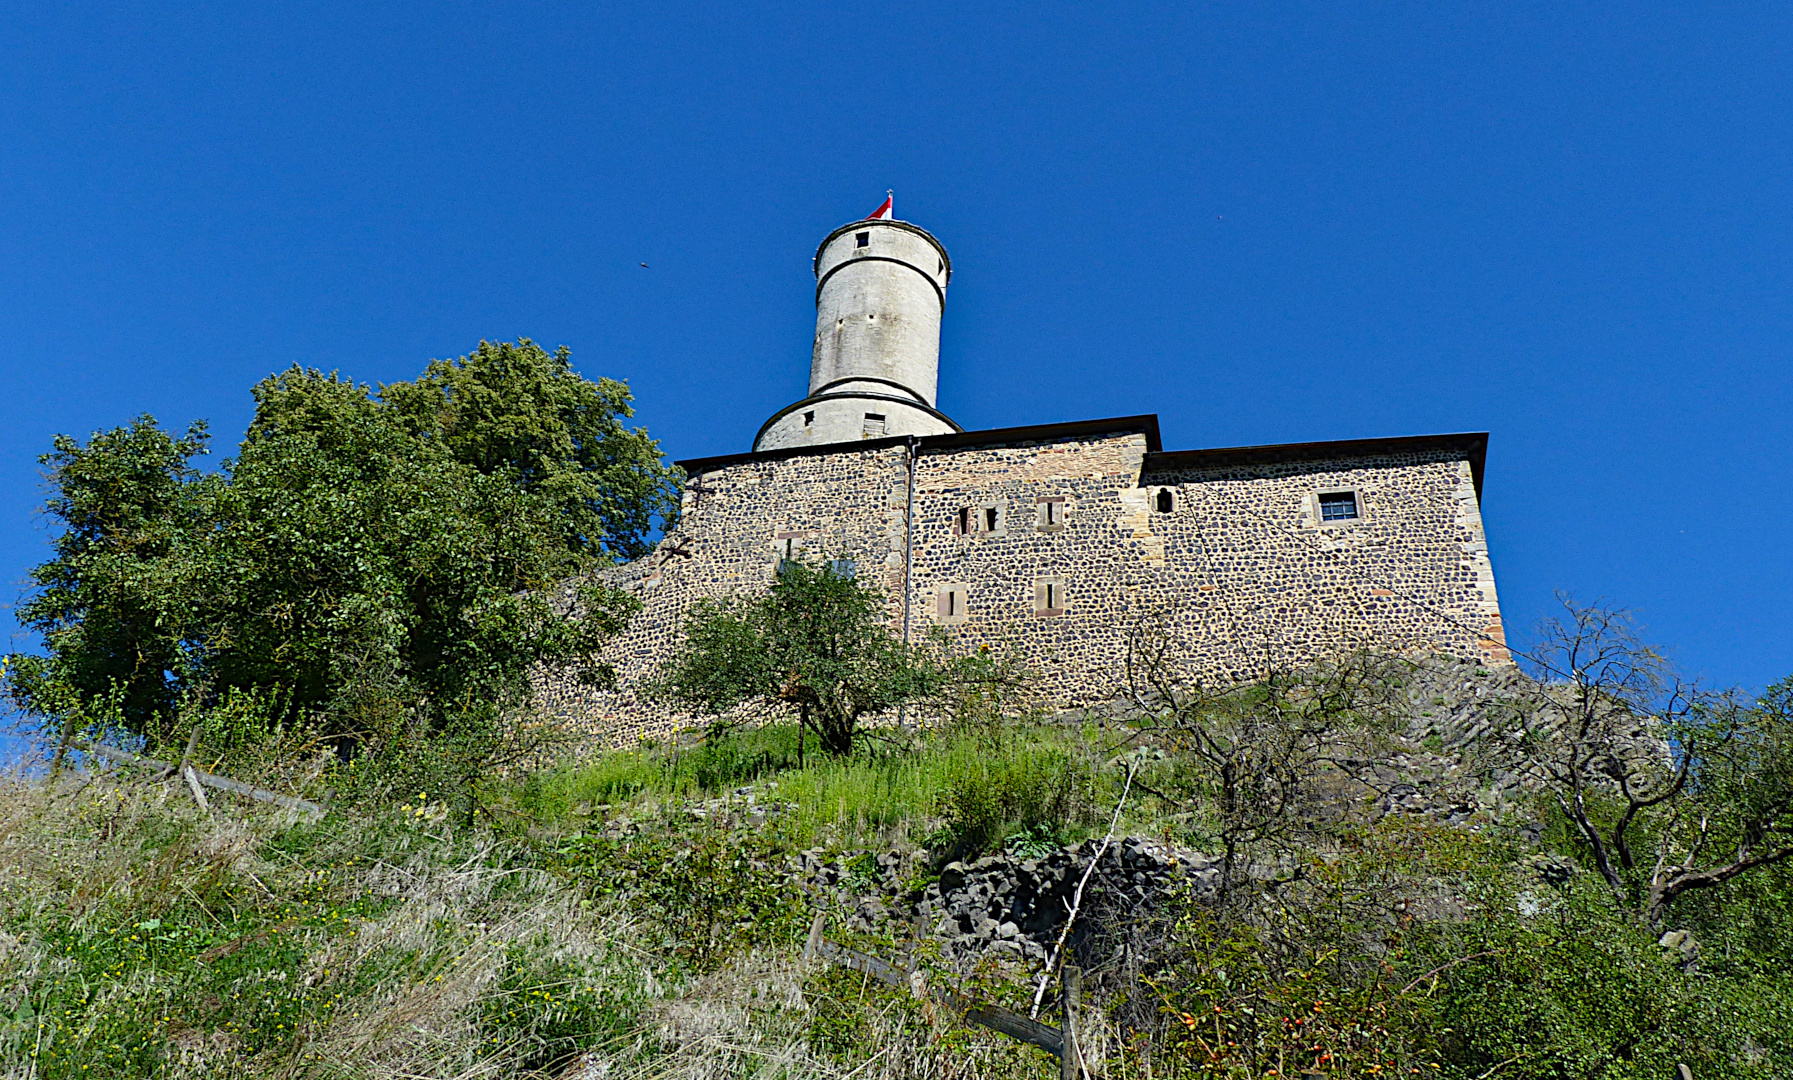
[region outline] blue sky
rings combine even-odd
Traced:
[[[804,393],[813,321],[810,256],[822,235],[896,191],[898,213],[940,236],[956,263],[943,340],[940,406],[968,429],[1156,412],[1171,449],[1473,430],[1492,432],[1484,507],[1507,624],[1522,631],[1551,609],[1553,589],[1629,605],[1689,672],[1754,688],[1793,672],[1789,331],[1793,329],[1793,10],[1783,5],[1547,4],[802,5],[8,4],[0,36],[0,576],[9,602],[46,551],[37,457],[57,431],[84,436],[147,411],[173,427],[208,418],[224,455],[243,432],[256,379],[296,363],[389,382],[491,337],[567,344],[584,373],[629,379],[644,423],[674,458],[744,451],[764,417]]]

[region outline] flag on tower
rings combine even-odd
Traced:
[[[867,220],[893,220],[893,205],[894,197],[893,192],[887,192],[887,198],[874,213],[868,216]]]

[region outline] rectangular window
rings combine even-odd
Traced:
[[[1321,493],[1318,498],[1321,523],[1358,519],[1359,511],[1355,492]]]
[[[961,507],[957,512],[954,527],[955,534],[962,535],[969,535],[973,528],[973,519],[971,507]]]
[[[1065,613],[1066,607],[1065,587],[1062,579],[1054,578],[1035,579],[1034,588],[1034,610],[1036,615],[1060,615]]]
[[[943,623],[963,623],[969,619],[967,586],[959,583],[938,585],[936,589],[936,619]]]
[[[886,434],[886,416],[882,414],[866,413],[864,417],[863,437],[880,437]]]
[[[860,232],[856,234],[856,248],[865,248],[869,246],[869,242],[870,232]]]
[[[814,421],[815,413],[812,409],[804,412],[803,417],[805,427],[811,426]]]
[[[1066,500],[1062,497],[1049,497],[1036,500],[1036,510],[1035,525],[1038,530],[1048,531],[1060,529],[1064,526],[1065,519]]]
[[[984,507],[985,523],[985,531],[991,533],[998,531],[998,509],[995,507]]]

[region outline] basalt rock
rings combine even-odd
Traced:
[[[903,937],[916,936],[937,942],[946,959],[967,961],[985,953],[1044,962],[1056,942],[1073,903],[1078,885],[1102,846],[1093,840],[1038,857],[998,854],[946,865],[935,879],[917,889],[903,889],[903,870],[921,871],[921,853],[856,853],[825,861],[820,851],[803,852],[796,868],[812,889],[825,895],[846,929]],[[1075,948],[1094,930],[1117,919],[1143,914],[1166,899],[1183,895],[1208,898],[1219,889],[1219,862],[1196,853],[1136,837],[1113,841],[1088,877],[1077,925],[1068,943]]]

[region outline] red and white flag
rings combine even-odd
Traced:
[[[893,207],[894,197],[893,193],[887,193],[887,198],[874,213],[868,216],[867,220],[893,220]]]

